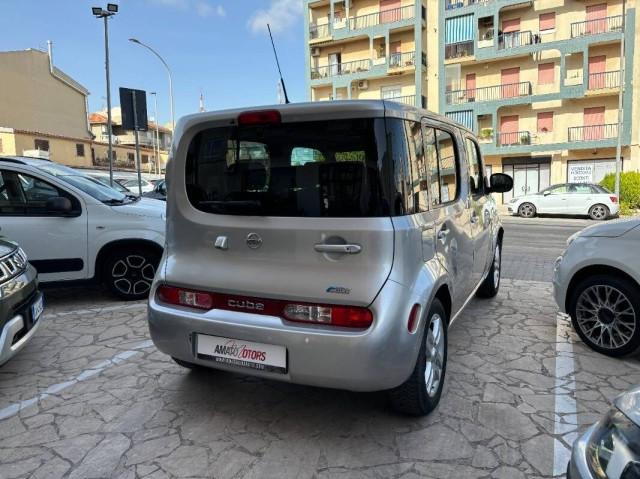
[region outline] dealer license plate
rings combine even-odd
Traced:
[[[287,352],[285,347],[234,339],[197,334],[197,356],[202,359],[206,359],[225,364],[265,371],[283,373],[287,373]]]
[[[31,311],[32,323],[36,323],[43,312],[44,307],[43,300],[43,296],[40,296],[36,301],[35,303],[31,305]]]

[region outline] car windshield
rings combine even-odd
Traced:
[[[118,183],[117,181],[113,181],[113,185],[109,185],[109,181],[108,177],[94,176],[89,177],[106,186],[110,187],[116,190],[125,194],[129,193],[129,190],[123,186]]]
[[[71,168],[60,165],[53,164],[49,165],[38,165],[37,168],[50,174],[66,182],[88,194],[94,198],[106,204],[122,204],[131,200],[128,196],[81,173]]]

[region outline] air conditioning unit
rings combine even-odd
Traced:
[[[367,90],[368,88],[368,81],[366,80],[362,80],[358,81],[358,89],[361,90]]]
[[[311,56],[316,57],[320,56],[320,48],[318,47],[312,47],[311,50]]]

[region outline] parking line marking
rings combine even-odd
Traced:
[[[18,413],[23,409],[60,392],[76,384],[92,377],[111,367],[122,363],[133,356],[141,352],[141,350],[153,346],[152,340],[146,340],[134,346],[129,350],[122,351],[110,358],[82,371],[76,376],[66,381],[49,386],[44,392],[32,398],[16,403],[10,405],[0,410],[0,421],[13,416]]]
[[[566,469],[571,457],[571,447],[578,436],[577,407],[575,396],[576,385],[575,380],[575,367],[573,346],[571,340],[571,327],[568,317],[559,313],[556,319],[556,354],[555,371],[554,444],[553,476],[562,476],[566,473]]]
[[[139,303],[126,305],[119,305],[111,306],[100,308],[100,307],[75,310],[68,311],[47,313],[45,309],[45,317],[57,317],[71,315],[82,314],[86,314],[99,312],[122,311],[138,309],[147,307],[147,302],[143,303]]]

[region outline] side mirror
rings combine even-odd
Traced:
[[[503,193],[511,191],[513,187],[513,179],[509,175],[501,173],[493,173],[490,178],[490,182],[489,193]]]
[[[46,208],[48,213],[52,214],[63,215],[68,215],[72,212],[73,208],[71,201],[67,198],[63,197],[52,197],[47,199],[46,204]]]
[[[551,192],[549,191],[544,191],[543,194],[543,196],[547,196],[551,194]]]

